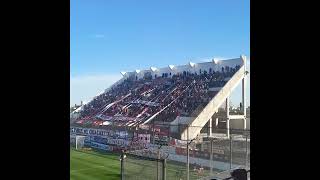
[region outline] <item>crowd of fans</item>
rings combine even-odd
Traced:
[[[222,67],[221,71],[201,71],[198,73],[193,73],[185,72],[173,75],[163,74],[162,77],[137,79],[139,78],[126,79],[126,80],[116,86],[111,88],[109,91],[98,96],[89,103],[84,106],[79,119],[78,123],[89,123],[100,125],[105,121],[110,121],[112,125],[119,126],[135,126],[140,124],[151,118],[153,121],[170,122],[174,120],[178,116],[196,116],[207,103],[212,99],[216,92],[210,91],[210,88],[218,87],[222,87],[228,80],[241,66],[237,66],[234,68],[225,66],[227,67]]]

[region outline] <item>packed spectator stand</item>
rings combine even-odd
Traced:
[[[88,127],[105,127],[109,126],[116,127],[136,127],[146,122],[158,122],[169,123],[175,120],[177,116],[196,117],[203,107],[214,97],[218,90],[212,90],[223,86],[241,66],[232,67],[226,66],[217,71],[210,68],[207,73],[205,70],[192,73],[185,71],[176,74],[164,73],[160,76],[145,76],[139,79],[138,77],[126,79],[122,82],[113,87],[108,91],[96,97],[91,101],[83,106],[80,116],[75,122],[76,125]]]
[[[203,138],[204,134],[208,135],[209,123],[214,133],[225,133],[226,125],[220,115],[224,116],[226,111],[220,112],[219,106],[224,104],[221,95],[225,95],[240,77],[242,73],[243,57],[219,62],[216,61],[199,63],[190,63],[186,65],[176,66],[170,66],[162,68],[152,68],[145,70],[138,70],[130,72],[121,72],[123,78],[82,106],[71,113],[75,121],[70,121],[70,134],[85,136],[84,142],[86,146],[107,151],[118,152],[126,151],[137,155],[149,157],[158,157],[158,152],[161,156],[168,157],[174,163],[184,165],[187,154],[187,142],[182,135],[187,128],[191,131],[196,128],[202,128],[193,140],[189,153],[191,167],[193,166],[208,170],[211,160],[217,161],[216,167],[220,170],[228,169],[231,153],[233,158],[232,162],[236,164],[246,164],[247,143],[247,139],[233,139],[232,143],[227,139],[214,139],[214,145],[210,145],[209,141]],[[209,111],[211,118],[220,117],[214,124],[210,122],[204,125],[193,123],[199,119],[204,122]],[[234,150],[231,152],[231,143]],[[213,109],[212,104],[216,105]]]

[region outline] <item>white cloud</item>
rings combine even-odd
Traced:
[[[91,75],[90,75],[70,77],[70,104],[71,106],[75,104],[80,104],[81,101],[90,101],[91,99],[92,98],[98,94],[103,91],[122,77],[120,73],[118,74],[111,74]]]

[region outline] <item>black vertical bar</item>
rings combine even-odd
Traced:
[[[233,152],[232,147],[232,137],[230,133],[230,169],[232,169],[232,150]]]
[[[167,147],[171,139],[170,137],[172,136],[170,136],[171,126],[169,124],[167,129],[168,129],[167,143]]]
[[[210,175],[214,174],[213,173],[213,141],[214,140],[210,139]]]
[[[155,126],[154,128],[155,124],[155,121],[153,121],[153,125],[152,132],[153,139],[152,142],[153,140],[152,144],[155,144],[155,128],[154,130]]]
[[[166,159],[163,159],[162,166],[163,166],[162,169],[162,174],[163,178],[161,179],[166,180]]]
[[[159,153],[159,147],[157,150],[157,162],[156,160],[157,164],[157,180],[159,180],[159,160],[160,162]]]
[[[189,180],[189,124],[187,127],[187,180]]]
[[[124,180],[124,153],[122,150],[120,159],[121,163],[121,173],[120,171],[121,175],[121,180]]]
[[[245,165],[246,169],[248,166],[248,136],[246,133],[246,152]]]

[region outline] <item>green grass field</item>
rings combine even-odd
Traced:
[[[70,152],[70,180],[118,180],[120,179],[120,166],[119,155],[96,151],[82,151],[71,149]],[[125,168],[126,166],[125,179],[156,179],[156,162],[152,161],[142,160],[131,160],[127,159]],[[186,179],[186,169],[184,164],[176,164],[168,161],[166,174],[167,180],[175,180]],[[190,179],[196,179],[201,178],[190,167]],[[208,174],[208,170],[202,175],[207,176]]]
[[[101,153],[95,151],[85,152],[75,150],[71,148],[70,153],[70,180],[120,180],[120,165],[119,156],[117,155]]]

